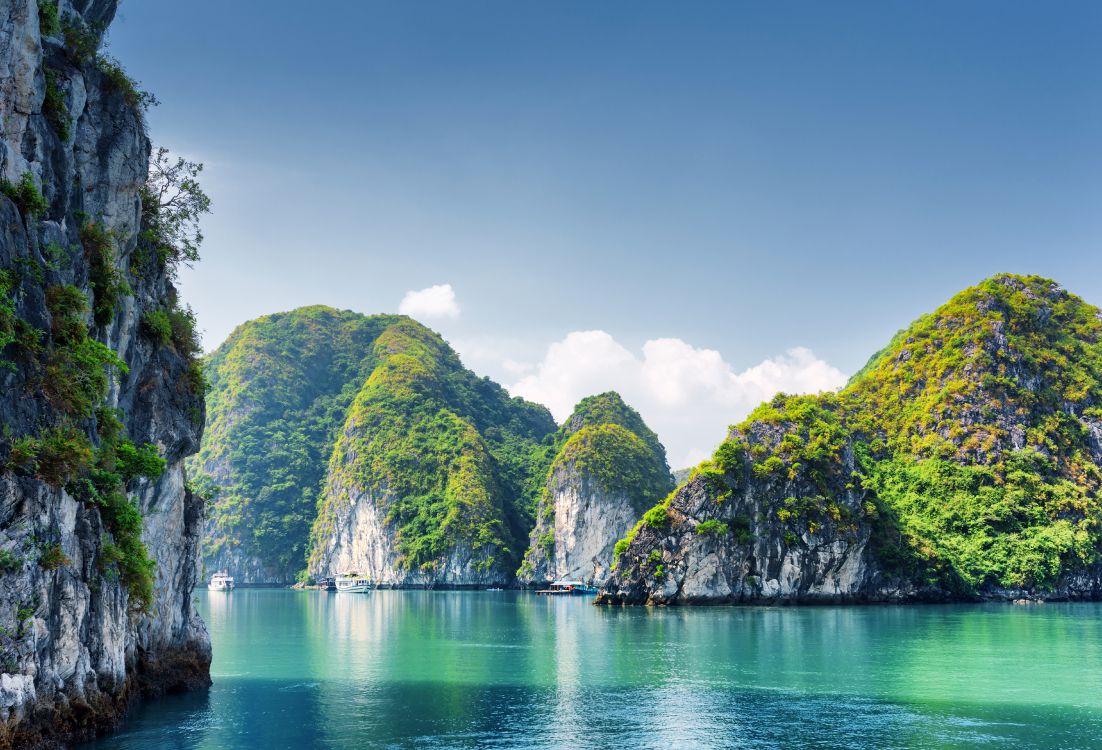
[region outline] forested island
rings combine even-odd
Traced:
[[[0,494],[0,747],[56,747],[110,731],[137,699],[210,685],[211,644],[192,594],[207,573],[229,570],[243,586],[291,586],[351,570],[389,588],[532,588],[562,578],[595,584],[598,605],[796,604],[1102,600],[1102,311],[1045,277],[1001,273],[964,290],[900,331],[837,392],[774,396],[732,427],[708,461],[672,472],[664,446],[637,410],[613,390],[585,396],[560,425],[545,406],[525,400],[470,370],[443,336],[407,315],[366,315],[319,304],[251,319],[205,356],[194,315],[177,292],[179,269],[198,260],[198,217],[211,209],[196,164],[151,144],[146,112],[155,102],[101,46],[117,0],[0,0]]]

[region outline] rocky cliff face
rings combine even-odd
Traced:
[[[26,747],[86,737],[114,726],[129,702],[141,696],[207,682],[210,653],[206,630],[191,604],[203,507],[185,483],[183,458],[197,449],[202,426],[202,399],[187,357],[171,344],[150,337],[142,325],[147,314],[175,304],[170,268],[141,255],[142,207],[139,190],[145,181],[150,149],[135,88],[118,70],[93,54],[99,32],[114,16],[115,0],[61,1],[59,19],[42,18],[35,0],[0,0],[0,176],[5,184],[0,203],[0,419],[4,426],[0,457],[0,746]]]
[[[733,431],[726,444],[748,447],[726,455],[724,466],[694,473],[666,503],[648,512],[621,546],[615,571],[599,594],[601,603],[693,604],[710,603],[837,602],[892,598],[894,593],[882,579],[879,567],[866,554],[871,529],[863,520],[864,493],[848,481],[855,468],[852,443],[838,442],[830,461],[821,467],[800,467],[793,473],[755,473],[751,453],[759,445],[771,453],[787,438],[806,439],[810,426],[792,420],[777,424],[753,423],[747,432]]]
[[[464,369],[452,349],[437,335],[410,319],[403,319],[387,327],[372,344],[374,368],[353,401],[331,456],[322,500],[312,532],[308,573],[316,577],[351,571],[367,574],[382,585],[463,587],[508,583],[519,561],[523,540],[531,526],[538,484],[546,471],[546,447],[542,442],[555,428],[547,409],[508,396],[501,387]]]
[[[240,325],[210,357],[205,368],[208,381],[208,423],[199,453],[188,462],[197,482],[213,490],[204,536],[203,562],[207,571],[228,570],[240,585],[289,585],[305,566],[306,546],[327,464],[351,401],[376,364],[373,351],[374,341],[385,328],[399,319],[395,316],[367,316],[318,305],[267,316]]]
[[[558,579],[604,581],[611,569],[614,545],[635,523],[644,510],[671,489],[671,479],[663,448],[635,410],[627,406],[617,393],[609,392],[582,400],[560,430],[555,443],[557,450],[547,477],[528,550],[518,572],[518,579],[524,585],[537,585]]]
[[[1047,279],[1002,275],[967,290],[899,334],[838,394],[777,398],[756,410],[666,502],[654,507],[617,546],[617,565],[598,598],[603,603],[654,604],[801,601],[890,601],[984,599],[1097,599],[1100,595],[1102,453],[1097,438],[1102,409],[1102,313]]]

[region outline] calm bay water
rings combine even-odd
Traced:
[[[663,748],[1091,748],[1102,747],[1102,605],[973,606],[645,609],[596,608],[583,598],[539,598],[528,593],[376,591],[366,595],[242,589],[231,593],[196,592],[215,647],[210,692],[168,697],[136,709],[120,733],[85,747],[101,749],[372,748]]]

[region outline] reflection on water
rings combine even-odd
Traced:
[[[598,609],[579,597],[542,598],[515,592],[378,591],[365,595],[244,589],[196,594],[215,647],[212,690],[167,698],[138,709],[119,735],[91,744],[91,748],[538,748],[787,748],[797,746],[871,748],[1007,747],[1096,748],[1102,719],[1102,605],[797,608]]]

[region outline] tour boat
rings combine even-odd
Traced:
[[[218,591],[228,591],[234,589],[235,585],[234,578],[225,571],[221,571],[213,575],[210,580],[208,587],[209,590]]]
[[[595,595],[598,591],[597,587],[578,581],[559,580],[551,583],[548,589],[538,590],[536,593],[540,595]]]
[[[369,591],[374,587],[371,580],[354,572],[338,574],[336,578],[336,591],[347,593],[363,593]]]

